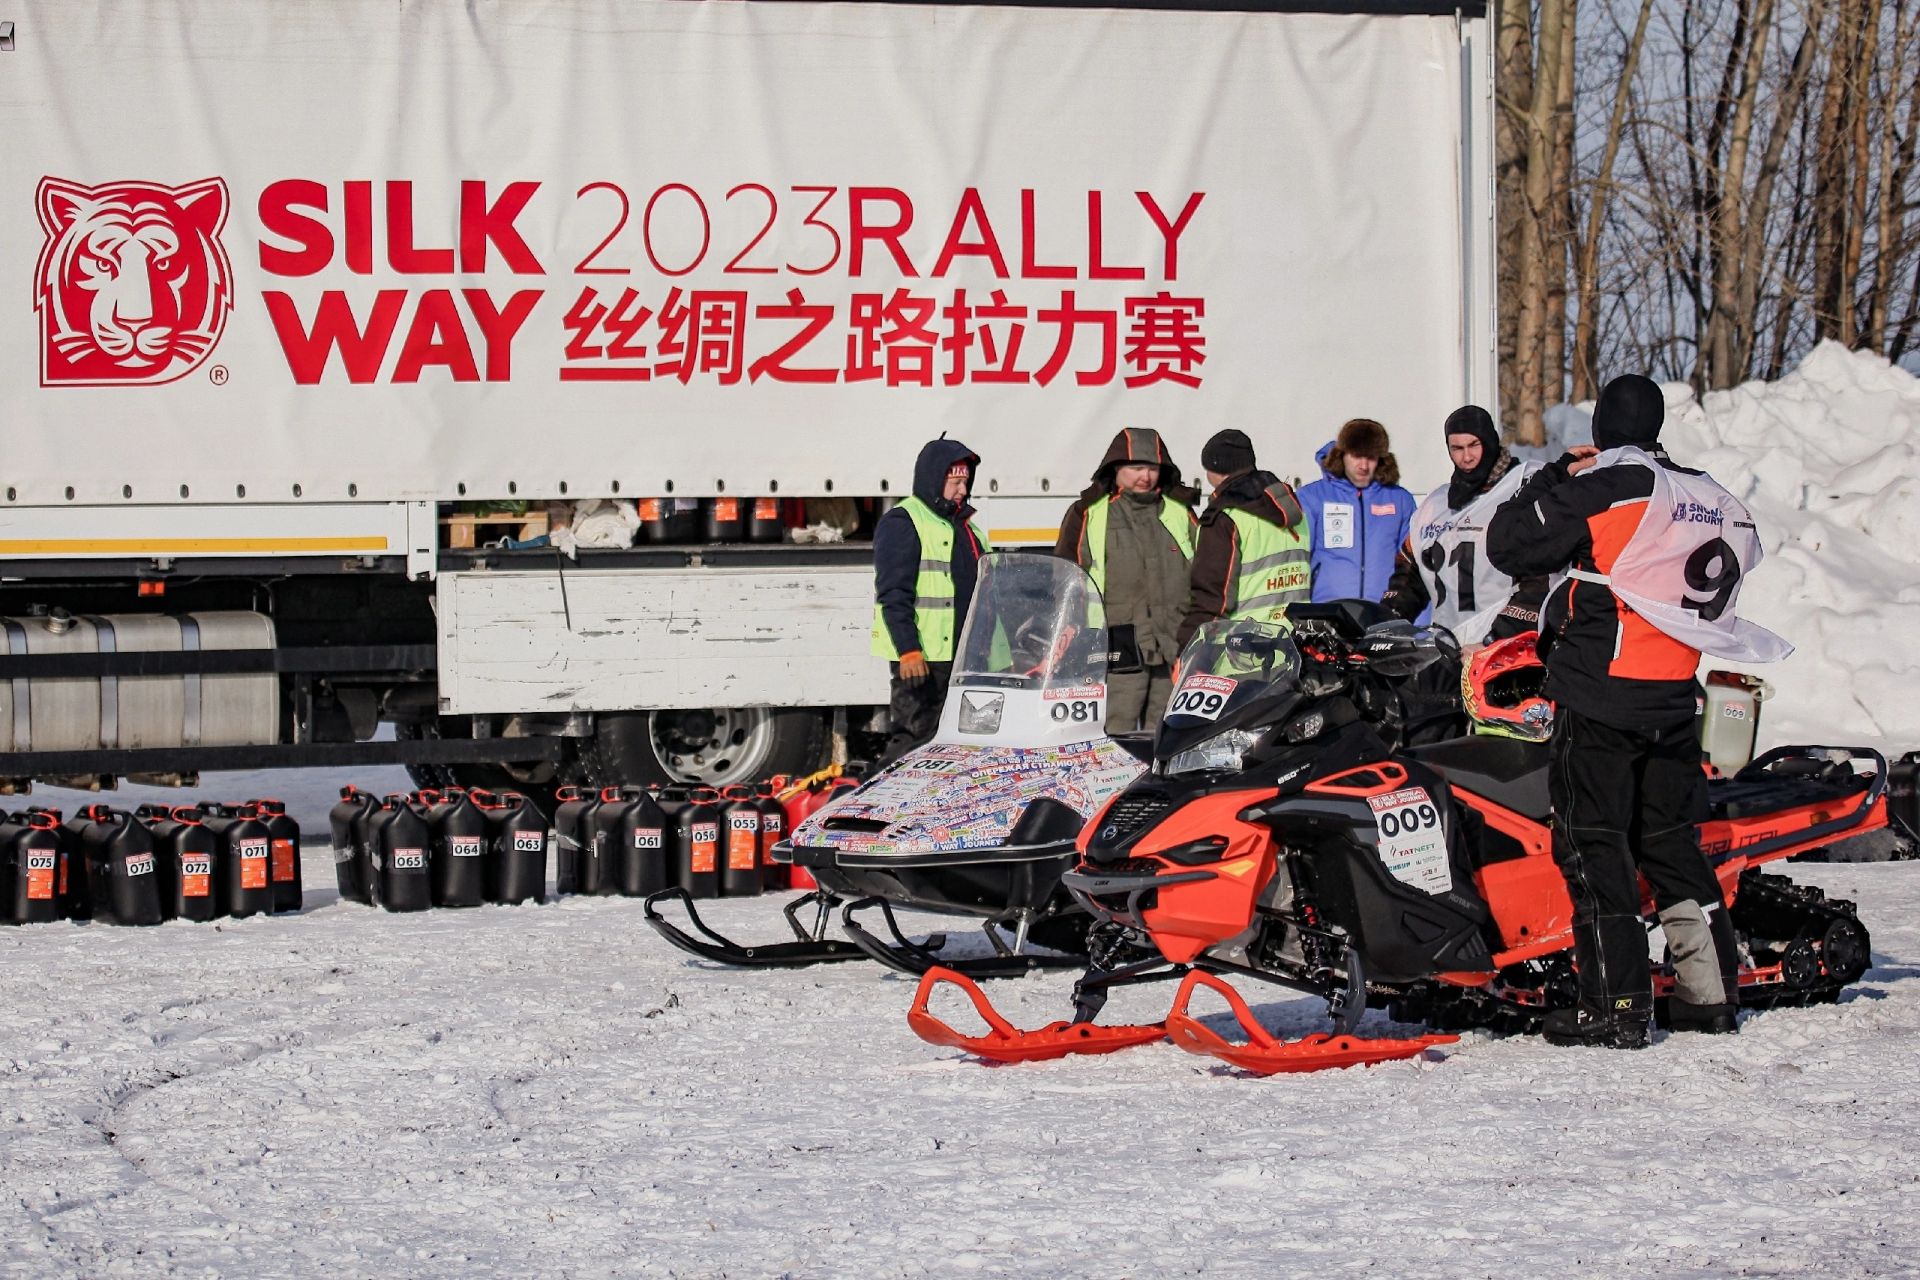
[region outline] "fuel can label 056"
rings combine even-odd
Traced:
[[[1378,825],[1378,852],[1389,873],[1401,882],[1430,894],[1445,894],[1453,889],[1444,828],[1438,806],[1423,787],[1413,787],[1367,798]]]

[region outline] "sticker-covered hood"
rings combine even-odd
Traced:
[[[1103,737],[1067,746],[1022,747],[935,743],[915,749],[863,786],[800,823],[790,839],[794,847],[877,855],[905,855],[990,849],[1006,843],[1026,806],[1036,799],[1050,798],[1089,818],[1115,794],[1144,772],[1146,767],[1111,738]]]

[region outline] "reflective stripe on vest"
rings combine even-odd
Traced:
[[[1079,559],[1098,589],[1104,594],[1106,587],[1106,547],[1110,507],[1115,498],[1110,497],[1092,506],[1086,513],[1079,546]],[[1194,553],[1196,523],[1186,507],[1163,496],[1159,504],[1158,519],[1161,526],[1170,534],[1185,560],[1191,562]]]
[[[913,522],[922,552],[915,584],[915,624],[922,654],[928,662],[947,662],[953,660],[955,650],[956,587],[952,570],[955,527],[915,496],[899,504]],[[876,600],[873,618],[871,649],[873,655],[896,661],[900,656],[887,629],[881,607]],[[969,521],[969,527],[983,555],[992,548],[983,533]]]
[[[1230,508],[1226,512],[1239,534],[1239,561],[1222,617],[1276,622],[1284,619],[1284,605],[1311,598],[1310,552],[1301,528],[1303,521],[1287,529],[1246,511]]]

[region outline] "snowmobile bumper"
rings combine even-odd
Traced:
[[[940,954],[947,940],[944,934],[931,935],[924,943],[907,938],[898,925],[891,902],[881,897],[866,897],[845,904],[840,925],[852,943],[867,955],[894,970],[914,976],[923,976],[938,968],[972,979],[1014,978],[1039,969],[1085,967],[1085,955],[1037,954],[1007,946],[996,930],[996,920],[983,920],[983,931],[993,947],[994,955],[951,959]],[[854,913],[878,906],[892,942],[877,936],[857,922]]]
[[[1427,1048],[1457,1041],[1457,1035],[1440,1034],[1401,1039],[1316,1034],[1289,1041],[1278,1040],[1260,1026],[1245,1001],[1231,985],[1209,973],[1196,969],[1188,971],[1176,994],[1165,1023],[1167,1038],[1184,1051],[1217,1059],[1254,1074],[1300,1073],[1417,1057]],[[1195,989],[1204,986],[1222,995],[1248,1038],[1244,1044],[1234,1044],[1200,1023],[1188,1011]]]
[[[823,936],[831,910],[840,900],[820,889],[797,897],[782,909],[796,941],[745,947],[717,933],[700,919],[691,895],[684,888],[674,887],[646,897],[642,905],[647,923],[673,946],[696,956],[733,967],[766,968],[799,967],[867,958],[865,952],[850,942]],[[695,937],[665,918],[658,909],[660,904],[676,898],[684,904],[691,927],[701,936]],[[818,911],[812,930],[801,924],[797,914],[811,905]]]
[[[918,1037],[933,1044],[956,1048],[994,1062],[1009,1063],[1056,1059],[1071,1055],[1104,1054],[1161,1040],[1166,1032],[1160,1024],[1103,1026],[1087,1022],[1057,1022],[1035,1030],[1021,1031],[1006,1021],[972,980],[949,969],[937,967],[924,973],[908,1016],[909,1025]],[[984,1035],[970,1036],[960,1032],[930,1012],[927,1005],[933,992],[942,985],[956,986],[966,995],[989,1029]]]

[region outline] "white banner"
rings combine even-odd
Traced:
[[[394,3],[390,0],[28,0],[14,6],[17,48],[0,56],[0,466],[15,503],[221,501],[377,499],[638,494],[905,492],[919,444],[945,431],[983,454],[982,497],[1077,491],[1120,426],[1158,427],[1191,474],[1206,436],[1228,425],[1248,431],[1269,469],[1310,475],[1313,450],[1355,415],[1385,421],[1410,472],[1443,472],[1438,424],[1464,397],[1460,42],[1454,18],[608,0]]]

